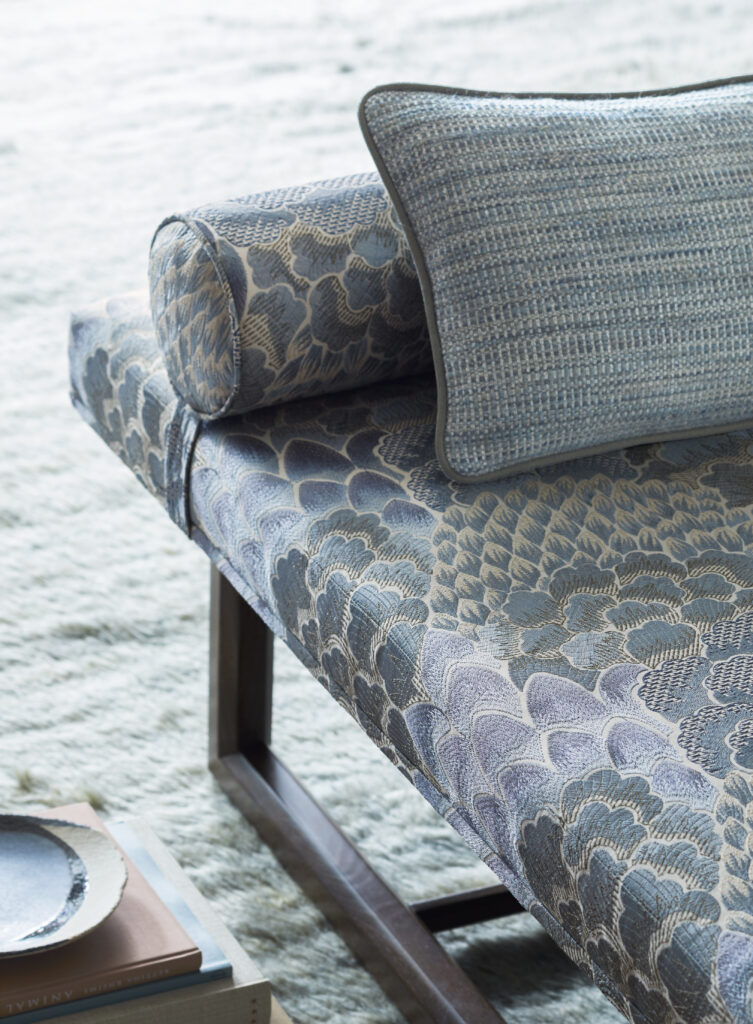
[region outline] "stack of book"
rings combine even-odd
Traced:
[[[0,1024],[32,1024],[53,1018],[66,1018],[66,1024],[157,1020],[161,1024],[267,1024],[270,1020],[270,987],[223,929],[218,943],[216,918],[202,909],[201,899],[153,836],[139,824],[118,823],[106,828],[89,804],[79,804],[53,809],[43,815],[95,828],[108,834],[121,850],[129,875],[122,898],[114,912],[90,933],[66,945],[31,954],[0,959]],[[233,977],[235,965],[240,967],[240,977]]]

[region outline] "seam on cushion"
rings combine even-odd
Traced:
[[[202,422],[200,415],[179,397],[168,430],[168,441],[164,459],[166,508],[170,517],[186,535],[191,536],[190,513],[190,472],[192,459]]]
[[[195,236],[211,261],[226,300],[230,320],[232,341],[233,379],[229,395],[220,408],[207,413],[201,412],[197,413],[205,419],[212,420],[220,418],[228,414],[240,390],[241,374],[240,329],[240,315],[222,262],[206,235],[198,228],[196,221],[184,215],[172,215],[161,222],[153,236],[150,249],[153,248],[159,232],[171,223],[180,223],[186,226]],[[171,380],[177,393],[177,385]]]

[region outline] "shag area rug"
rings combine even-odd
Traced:
[[[106,817],[146,817],[270,978],[280,1001],[300,1024],[392,1024],[401,1018],[216,787],[206,768],[208,566],[203,558],[69,407],[65,350],[68,311],[100,296],[143,288],[150,233],[164,215],[205,201],[369,168],[356,120],[357,100],[373,84],[413,80],[495,90],[597,91],[656,88],[753,72],[753,28],[749,0],[656,3],[652,0],[468,0],[460,6],[450,0],[272,4],[235,0],[103,1],[3,0],[0,40],[0,639],[0,784],[4,809],[18,811],[88,799]],[[275,745],[402,896],[413,899],[492,881],[485,869],[285,650],[278,649]],[[511,1023],[606,1024],[619,1018],[600,993],[568,963],[529,916],[449,933],[443,941]]]

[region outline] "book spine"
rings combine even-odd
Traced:
[[[267,983],[254,983],[237,987],[224,985],[219,981],[205,985],[199,985],[154,996],[80,1010],[78,1004],[67,1004],[74,1007],[74,1012],[69,1017],[67,1008],[40,1010],[13,1018],[13,1024],[37,1024],[49,1020],[59,1021],[63,1024],[130,1024],[240,1024],[270,1024],[270,997]]]
[[[92,978],[74,980],[52,988],[42,988],[13,995],[10,999],[0,995],[0,1019],[20,1014],[62,1005],[69,1002],[163,980],[181,974],[199,970],[201,963],[201,952],[197,950],[185,955],[146,965],[135,965],[129,969]]]

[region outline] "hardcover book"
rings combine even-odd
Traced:
[[[271,995],[270,985],[206,901],[191,883],[167,850],[143,820],[131,819],[124,823],[108,823],[108,831],[137,865],[163,901],[171,908],[202,951],[203,961],[200,970],[141,987],[137,986],[5,1019],[1,1024],[29,1024],[53,1018],[61,1024],[219,1024],[291,1024],[290,1020]],[[221,963],[225,965],[222,974],[204,979],[205,973],[215,971]],[[194,983],[197,974],[209,983]],[[144,991],[158,985],[159,991]]]
[[[122,850],[128,871],[128,879],[121,902],[109,918],[90,933],[67,945],[42,952],[0,961],[0,1018],[23,1015],[59,1007],[63,1004],[110,994],[117,995],[134,986],[149,986],[181,975],[198,974],[202,961],[201,949],[150,885],[132,859]],[[53,809],[41,816],[57,817],[108,832],[93,809],[84,803]]]

